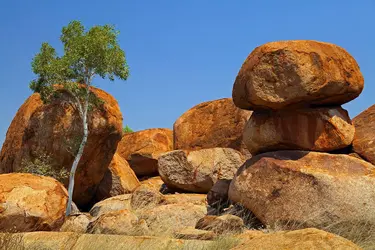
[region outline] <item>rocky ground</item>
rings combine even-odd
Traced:
[[[332,44],[309,41],[270,42],[257,48],[247,57],[233,85],[233,97],[201,103],[184,113],[175,123],[172,130],[158,128],[122,134],[122,116],[116,100],[104,91],[93,88],[93,92],[104,101],[103,107],[91,113],[89,121],[90,134],[75,180],[73,214],[65,217],[68,177],[61,174],[50,177],[27,173],[31,168],[48,168],[50,173],[69,171],[80,136],[80,122],[76,111],[64,102],[64,93],[52,103],[43,104],[38,94],[33,94],[20,108],[10,126],[0,156],[0,249],[375,249],[375,214],[372,210],[375,205],[375,132],[375,107],[371,107],[352,120],[341,106],[359,96],[364,86],[364,80],[356,62],[345,50]]]

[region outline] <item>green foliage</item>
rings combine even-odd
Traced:
[[[127,124],[123,129],[123,131],[124,135],[125,133],[129,133],[134,132]]]
[[[47,43],[43,43],[39,53],[33,58],[32,65],[33,72],[37,75],[37,79],[33,80],[30,84],[30,88],[35,92],[40,93],[42,100],[46,102],[56,95],[57,89],[55,85],[58,85],[66,90],[74,96],[76,100],[83,102],[87,96],[86,86],[91,84],[93,78],[97,75],[103,78],[107,78],[112,81],[117,77],[125,81],[130,73],[126,61],[124,51],[119,47],[117,37],[119,32],[115,30],[113,26],[108,25],[100,26],[95,26],[87,31],[79,21],[71,21],[68,26],[63,27],[60,39],[64,46],[64,55],[59,57],[53,47]],[[95,95],[90,97],[95,100]]]
[[[49,176],[63,183],[69,176],[69,172],[65,169],[63,168],[57,169],[53,167],[53,160],[48,154],[39,152],[37,156],[34,160],[23,160],[21,164],[21,168],[17,171],[23,173],[29,173],[37,175],[45,176]]]

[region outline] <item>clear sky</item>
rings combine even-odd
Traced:
[[[32,57],[38,52],[42,42],[47,41],[54,47],[61,48],[59,39],[61,28],[73,20],[81,20],[86,27],[98,24],[113,24],[121,33],[119,38],[121,46],[125,51],[131,72],[129,79],[125,82],[118,81],[112,82],[96,79],[95,84],[111,94],[118,100],[126,124],[135,130],[157,127],[172,127],[175,120],[185,111],[201,102],[226,97],[230,97],[234,80],[245,58],[255,47],[267,42],[279,40],[308,39],[330,42],[341,46],[355,57],[365,78],[365,89],[359,98],[344,106],[352,117],[375,103],[375,74],[374,70],[375,52],[375,0],[354,1],[350,0],[291,1],[285,0],[262,1],[240,0],[231,1],[187,0],[183,1],[173,0],[73,1],[69,0],[59,1],[44,0],[26,1],[15,0],[13,1],[2,1],[0,9],[0,146],[3,142],[8,127],[19,107],[31,93],[27,85],[33,77],[30,64]]]

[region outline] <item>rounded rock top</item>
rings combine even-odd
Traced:
[[[247,58],[243,64],[237,76],[234,84],[232,93],[233,101],[238,108],[249,110],[275,110],[299,107],[309,107],[339,105],[349,102],[359,96],[364,87],[364,80],[357,63],[353,57],[344,49],[336,45],[328,43],[309,40],[295,40],[291,41],[280,41],[267,43],[254,49]]]

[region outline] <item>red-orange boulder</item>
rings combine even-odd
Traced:
[[[49,163],[55,168],[59,169],[63,168],[70,170],[74,158],[74,154],[82,135],[82,123],[80,118],[76,109],[66,101],[68,97],[65,92],[59,98],[47,104],[43,104],[40,98],[39,94],[33,94],[21,107],[18,111],[9,128],[7,134],[0,156],[0,173],[7,173],[20,171],[23,161],[32,161],[41,154],[46,154],[54,161]],[[104,104],[100,108],[96,108],[89,116],[89,136],[84,152],[77,170],[75,181],[75,188],[73,198],[74,202],[81,207],[87,205],[95,195],[98,184],[101,182],[115,151],[122,134],[122,116],[116,100],[109,94],[99,89],[92,88],[94,94],[102,100]]]
[[[218,147],[228,148],[232,148],[240,151],[243,155],[250,156],[248,151],[242,140],[243,129],[247,120],[249,119],[251,112],[239,109],[235,106],[231,98],[226,98],[202,103],[190,109],[177,119],[174,125],[174,149],[194,150]]]
[[[235,81],[232,94],[233,100],[237,107],[248,110],[271,109],[275,110],[296,107],[304,107],[322,105],[340,105],[350,101],[357,97],[362,92],[364,85],[364,80],[357,63],[353,57],[342,48],[333,44],[321,42],[305,40],[299,40],[295,41],[281,41],[268,43],[258,47],[250,54],[242,66]]]
[[[119,155],[128,161],[131,168],[133,169],[137,176],[148,176],[157,175],[158,171],[157,172],[158,159],[161,154],[172,150],[173,146],[172,131],[169,129],[158,128],[154,128],[125,134],[124,135],[118,145],[117,152]]]
[[[375,124],[375,104],[369,108],[361,113],[353,119],[353,123],[355,127],[355,134],[353,142],[353,150],[362,157],[373,164],[375,164],[375,130],[374,132]]]
[[[63,224],[68,195],[66,190],[61,183],[50,177],[38,176],[30,174],[12,173],[10,174],[0,174],[0,231],[5,232],[20,232],[57,230]]]

